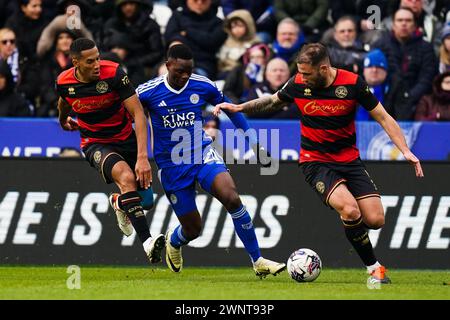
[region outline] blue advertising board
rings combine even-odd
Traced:
[[[60,129],[57,119],[38,119],[0,118],[0,155],[4,157],[53,157],[58,155],[63,148],[72,148],[79,149],[79,132],[67,132]],[[422,160],[444,161],[449,160],[450,152],[450,122],[402,122],[400,125],[405,135],[408,144],[414,153]],[[300,145],[300,125],[298,121],[250,120],[249,125],[256,130],[262,144],[270,150],[273,156],[282,160],[298,160]],[[403,160],[401,154],[377,122],[356,122],[357,144],[363,160]],[[221,121],[221,131],[223,139],[223,144],[232,149],[235,157],[240,159],[252,156],[252,152],[248,150],[248,146],[240,145],[233,124],[228,121]],[[151,149],[148,153],[151,157]]]

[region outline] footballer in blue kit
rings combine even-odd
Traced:
[[[168,52],[166,65],[168,70],[167,74],[151,80],[139,86],[136,91],[143,107],[147,109],[150,117],[154,158],[159,169],[159,175],[162,186],[180,223],[174,230],[169,230],[166,234],[166,261],[169,268],[175,272],[181,271],[183,263],[181,251],[182,246],[197,238],[200,234],[202,223],[195,201],[195,188],[196,182],[207,192],[219,200],[231,215],[237,234],[251,258],[255,273],[261,277],[271,274],[275,275],[286,269],[285,264],[272,261],[262,257],[250,215],[241,201],[234,182],[221,156],[212,146],[213,139],[202,130],[203,119],[202,110],[207,104],[216,105],[228,100],[212,81],[205,77],[193,73],[193,59],[191,50],[185,45],[178,44],[171,47]],[[243,115],[239,113],[228,113],[230,119],[236,127],[245,131],[250,128]],[[249,140],[250,144],[257,145],[256,137]]]

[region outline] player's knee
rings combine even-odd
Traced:
[[[383,214],[379,214],[375,216],[368,219],[369,220],[365,222],[368,228],[375,230],[379,229],[383,227],[385,223],[385,218]]]
[[[356,203],[355,204],[351,203],[347,204],[344,204],[339,212],[343,220],[353,221],[358,219],[361,215],[360,211]]]

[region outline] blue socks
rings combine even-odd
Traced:
[[[181,246],[186,245],[189,241],[184,234],[183,234],[181,225],[178,225],[174,230],[171,236],[170,241],[171,245],[176,248],[180,248]]]
[[[246,250],[250,256],[254,263],[261,255],[260,250],[254,228],[252,223],[251,218],[245,207],[243,205],[235,211],[230,213],[236,232],[243,244]]]
[[[233,212],[229,212],[232,218],[236,233],[244,245],[246,250],[250,256],[253,262],[257,261],[261,255],[260,250],[255,232],[250,216],[245,207],[241,205],[242,206]],[[178,225],[174,230],[171,236],[170,241],[171,245],[176,248],[180,248],[181,246],[186,245],[190,241],[183,233],[181,225]]]

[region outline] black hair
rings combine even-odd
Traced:
[[[417,26],[419,25],[418,22],[417,18],[414,12],[411,8],[403,6],[401,6],[393,13],[392,18],[393,22],[394,22],[396,14],[401,10],[409,11],[412,15],[413,17],[413,21],[416,27]]]
[[[170,58],[177,59],[189,60],[193,59],[193,55],[191,50],[187,45],[181,44],[176,44],[169,48],[167,55],[167,58],[170,59]]]
[[[309,64],[313,66],[317,66],[319,64],[324,62],[329,61],[329,55],[326,46],[320,43],[311,43],[303,46],[300,51],[298,55],[297,62],[299,64]]]
[[[82,51],[91,49],[95,47],[96,47],[96,43],[94,41],[87,38],[79,38],[72,42],[71,46],[70,47],[70,52],[71,56],[76,57],[80,57]]]
[[[336,28],[336,25],[344,21],[351,21],[353,24],[355,28],[355,32],[356,31],[358,30],[358,26],[356,21],[354,17],[350,15],[344,15],[337,20],[334,25],[334,28]]]
[[[66,29],[62,29],[57,31],[55,35],[55,42],[61,34],[65,34],[69,35],[72,39],[72,40],[76,40],[78,35],[71,30],[67,28]]]

